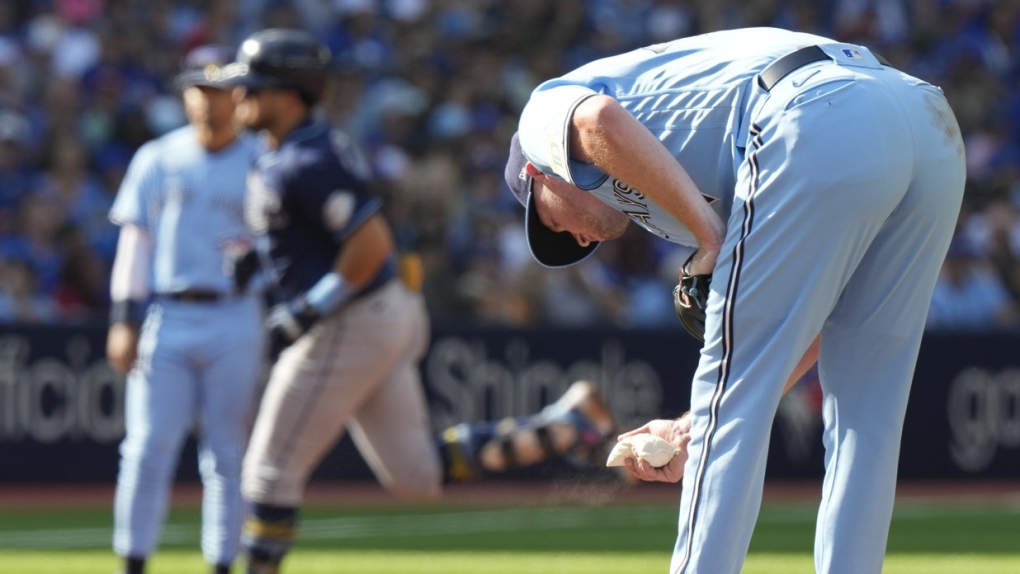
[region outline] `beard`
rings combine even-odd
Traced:
[[[610,207],[601,205],[595,212],[588,212],[584,214],[585,227],[603,240],[619,239],[625,232],[630,222],[629,217]]]

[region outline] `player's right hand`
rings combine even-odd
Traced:
[[[318,313],[302,298],[276,305],[270,309],[265,321],[271,353],[274,356],[293,343],[312,327],[319,317]]]
[[[137,358],[137,347],[140,331],[139,326],[128,323],[119,322],[111,324],[108,332],[107,347],[107,356],[108,362],[112,369],[119,374],[124,375],[130,370]]]
[[[688,452],[687,447],[690,441],[691,415],[689,412],[675,420],[657,419],[649,422],[638,428],[619,435],[618,440],[641,433],[648,433],[668,441],[680,450],[665,466],[657,468],[642,459],[635,457],[626,460],[626,467],[632,476],[640,480],[675,483],[680,481],[684,474],[684,467],[688,458]]]

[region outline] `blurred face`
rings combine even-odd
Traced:
[[[586,246],[593,242],[617,239],[623,235],[629,222],[629,216],[609,206],[594,195],[560,179],[542,174],[529,163],[528,170],[533,179],[532,192],[539,218],[544,225],[555,232],[570,232],[580,246]]]
[[[207,127],[214,130],[228,129],[232,127],[233,118],[235,109],[234,102],[229,91],[205,86],[192,86],[185,88],[182,94],[183,103],[186,114],[190,122],[195,125]]]
[[[241,86],[234,89],[232,93],[233,100],[236,105],[235,119],[248,129],[257,130],[267,129],[272,123],[278,105],[280,92],[275,90],[260,88],[249,88]]]

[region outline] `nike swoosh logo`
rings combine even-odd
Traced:
[[[808,80],[819,72],[819,70],[815,70],[807,76],[802,79],[793,81],[792,84],[795,87],[800,87]]]

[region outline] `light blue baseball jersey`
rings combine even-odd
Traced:
[[[199,468],[203,484],[202,551],[210,564],[230,564],[237,552],[244,509],[240,489],[241,461],[260,379],[263,338],[260,301],[252,292],[235,297],[233,280],[224,262],[228,249],[251,243],[242,213],[246,194],[245,175],[253,160],[254,142],[250,135],[242,135],[226,149],[211,153],[201,146],[191,126],[180,128],[142,146],[133,158],[109,216],[118,225],[135,225],[148,231],[153,245],[151,280],[154,303],[149,306],[138,344],[138,358],[129,375],[125,398],[125,437],[120,446],[121,460],[114,506],[114,551],[121,556],[148,557],[157,546],[166,510],[165,482],[177,466],[180,449],[196,422],[199,432]],[[192,301],[158,296],[190,290],[213,291],[223,296],[216,300]]]
[[[757,95],[751,80],[778,57],[805,45],[839,45],[824,37],[769,28],[759,28],[711,33],[644,48],[598,60],[538,86],[521,115],[518,133],[524,155],[545,174],[555,175],[588,191],[629,215],[634,222],[668,241],[696,247],[694,236],[682,224],[640,193],[588,164],[569,160],[566,127],[577,105],[592,94],[610,94],[671,150],[720,217],[725,220],[731,207],[738,168],[747,144],[751,101]],[[880,67],[876,59],[864,49],[858,48],[859,66]]]
[[[778,29],[744,29],[701,35],[598,60],[537,87],[522,114],[518,133],[523,154],[541,170],[586,189],[651,232],[676,243],[695,246],[693,234],[646,197],[595,168],[569,159],[570,119],[578,104],[594,94],[611,95],[669,149],[725,222],[726,231],[712,275],[703,346],[691,393],[692,422],[671,574],[737,574],[741,570],[757,517],[773,420],[787,380],[814,340],[820,340],[818,371],[823,393],[825,474],[815,536],[815,570],[827,574],[881,573],[894,499],[901,430],[931,294],[957,220],[965,181],[965,154],[958,124],[940,89],[880,63],[865,47]],[[770,64],[809,45],[828,55],[796,65],[766,88],[757,78]]]
[[[246,173],[254,158],[255,143],[253,136],[244,133],[230,147],[212,154],[199,144],[191,126],[185,126],[147,143],[138,150],[128,169],[110,214],[111,220],[118,225],[133,224],[148,231],[154,245],[152,287],[153,293],[167,293],[199,288],[227,294],[233,290],[233,282],[224,263],[225,252],[241,243],[249,243],[249,232],[244,224],[245,181],[236,174]]]

